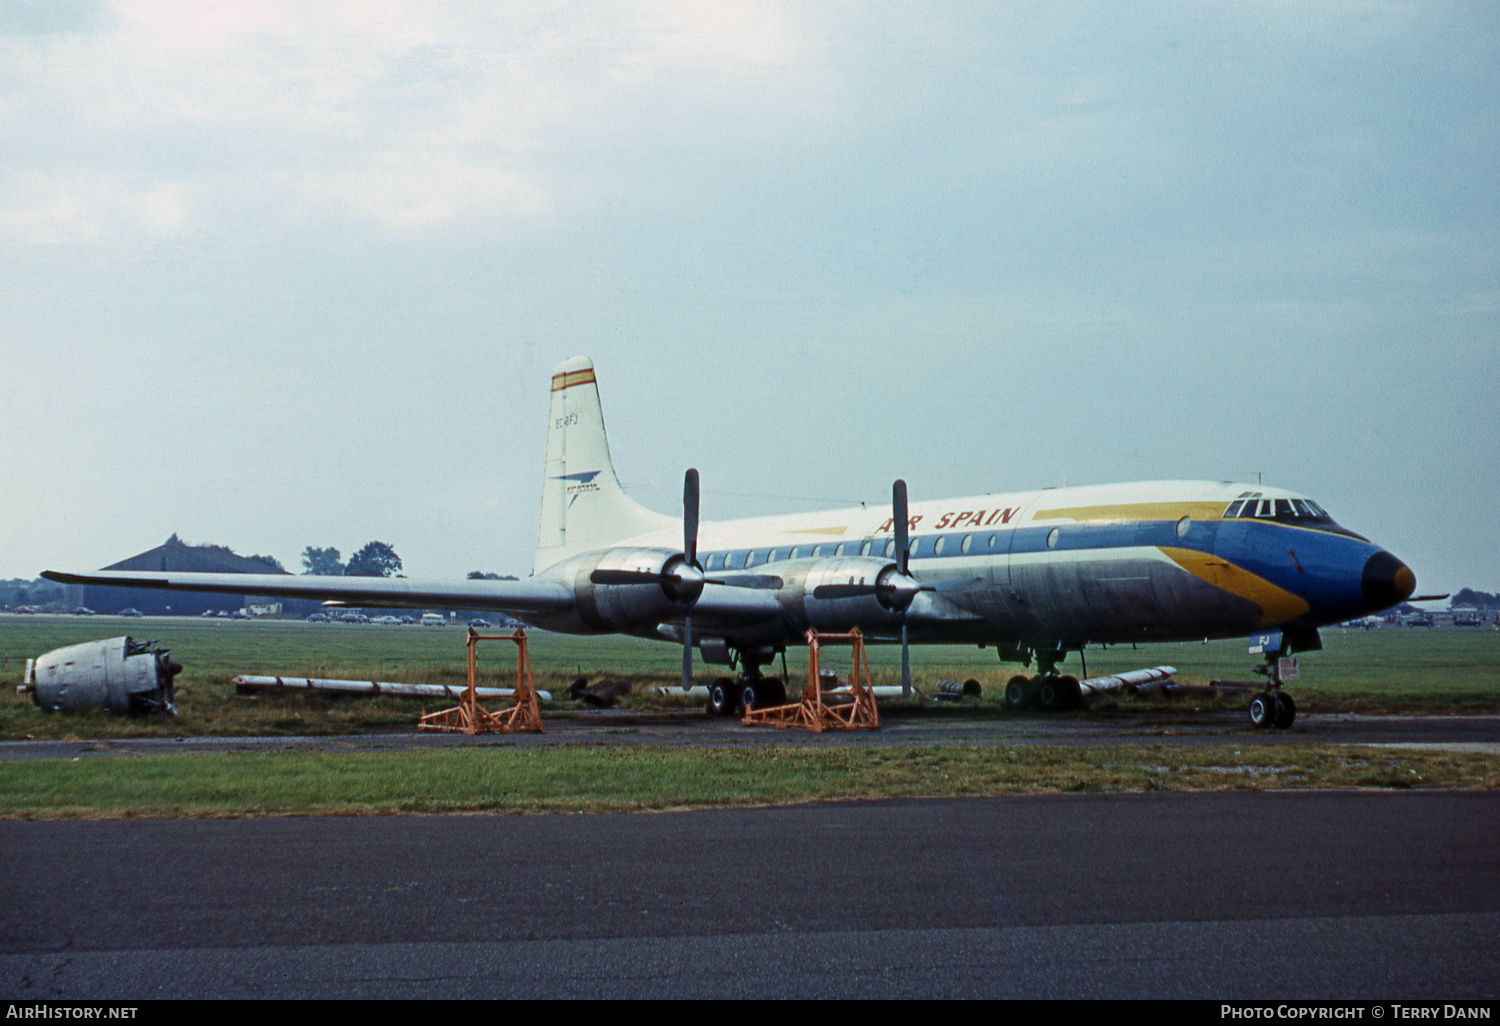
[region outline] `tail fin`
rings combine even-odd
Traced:
[[[553,372],[538,541],[533,572],[539,572],[565,558],[642,534],[676,526],[676,519],[647,510],[629,498],[621,488],[612,465],[592,361],[586,357],[573,357],[560,363]]]

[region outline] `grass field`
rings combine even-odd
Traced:
[[[466,638],[462,629],[304,623],[300,622],[0,615],[0,678],[20,683],[26,659],[63,645],[123,634],[158,640],[186,668],[177,680],[179,717],[165,722],[88,713],[64,716],[44,713],[9,687],[0,701],[0,738],[301,734],[344,733],[412,727],[420,713],[451,704],[442,700],[336,697],[314,694],[236,695],[231,679],[243,673],[460,684],[466,680]],[[1302,679],[1292,687],[1302,711],[1419,712],[1500,712],[1500,633],[1491,629],[1324,630],[1325,650],[1302,657]],[[529,641],[535,684],[560,698],[574,677],[625,679],[637,685],[678,683],[681,650],[672,645],[619,637],[582,638],[533,632]],[[1244,640],[1090,650],[1086,664],[1093,675],[1167,664],[1178,667],[1180,683],[1254,679]],[[982,701],[964,706],[977,716],[1009,715],[998,704],[1003,683],[1021,668],[999,662],[991,650],[954,646],[912,648],[914,683],[925,694],[938,679],[977,679],[985,689]],[[480,644],[481,683],[509,684],[514,672],[514,645],[499,641]],[[869,651],[873,683],[899,684],[899,649],[873,645]],[[624,703],[640,708],[689,708],[695,704],[685,697],[662,697],[639,688]],[[806,678],[805,650],[791,650],[787,662],[793,692]],[[1096,703],[1101,710],[1125,707],[1142,700],[1119,696]],[[847,648],[824,651],[836,667],[847,668]],[[575,705],[563,699],[544,710],[544,715],[566,715]],[[699,681],[707,681],[723,669],[699,665]],[[1083,677],[1075,654],[1063,667]]]
[[[428,749],[399,754],[295,751],[0,762],[0,818],[31,819],[317,815],[588,813],[770,805],[818,801],[1059,793],[1318,788],[1493,788],[1500,785],[1500,759],[1493,755],[1304,745],[1219,748],[1143,745],[1078,748],[1038,746],[908,746],[800,748],[610,748],[589,746]]]
[[[902,797],[1068,792],[1321,787],[1500,787],[1500,756],[1304,745],[1193,748],[1153,745],[1094,747],[969,745],[850,747],[598,747],[586,744],[521,748],[502,744],[393,753],[282,751],[0,761],[0,818],[22,819],[341,814],[599,812]],[[0,672],[19,684],[26,659],[63,645],[122,634],[159,640],[186,669],[178,679],[180,716],[168,721],[120,718],[101,713],[45,714],[9,687],[0,701],[0,738],[107,739],[144,736],[329,734],[412,729],[420,712],[450,704],[386,698],[334,698],[316,694],[236,695],[231,678],[248,673],[459,684],[465,680],[466,638],[460,629],[280,622],[0,616]],[[1324,631],[1325,651],[1307,655],[1295,694],[1302,710],[1388,712],[1496,712],[1500,706],[1500,634],[1491,630],[1389,630],[1366,632]],[[677,683],[680,649],[627,638],[584,639],[536,633],[529,643],[536,684],[561,696],[573,677],[627,679],[638,685]],[[1183,683],[1252,678],[1244,641],[1094,650],[1087,661],[1091,675],[1170,663]],[[925,694],[937,679],[978,679],[985,698],[943,709],[943,716],[1011,717],[998,701],[1002,684],[1018,669],[972,647],[913,648],[914,681]],[[514,646],[498,641],[480,645],[485,682],[500,683],[514,673]],[[899,681],[899,650],[882,646],[870,652],[874,683]],[[691,708],[695,702],[637,690],[626,702],[640,709]],[[1098,716],[1148,700],[1121,696],[1067,716]],[[881,701],[894,714],[921,716],[931,701]],[[793,691],[805,677],[805,652],[787,658]],[[578,715],[565,699],[543,707],[543,717]],[[832,649],[835,666],[847,669],[847,650]],[[700,666],[702,681],[717,671]]]

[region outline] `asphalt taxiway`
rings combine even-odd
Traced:
[[[1291,729],[1252,729],[1242,711],[1184,709],[1105,716],[972,714],[961,707],[883,714],[880,730],[813,734],[803,730],[743,725],[738,718],[716,718],[697,711],[643,713],[625,709],[580,711],[564,716],[543,716],[544,733],[469,736],[411,729],[361,735],[253,737],[183,737],[77,740],[28,739],[0,741],[0,759],[68,758],[139,753],[198,752],[296,747],[338,750],[393,751],[456,745],[545,746],[575,744],[641,746],[888,745],[906,744],[1091,745],[1134,743],[1195,745],[1325,744],[1394,745],[1500,753],[1500,716],[1379,716],[1348,714],[1301,714]]]
[[[380,817],[0,823],[0,993],[13,1000],[220,997],[1053,997],[1475,1001],[1500,995],[1500,793],[1490,792],[1240,792],[907,800],[626,815]],[[410,731],[345,737],[213,738],[0,742],[0,758],[107,758],[147,752],[210,752],[291,747],[398,751],[457,745],[1185,744],[1381,744],[1488,751],[1500,749],[1500,717],[1302,716],[1290,731],[1254,731],[1240,713],[1179,711],[1121,716],[972,716],[961,710],[887,716],[880,731],[814,736],[703,716],[604,710],[545,720],[546,734],[471,737]]]
[[[392,817],[0,823],[0,991],[12,1000],[213,997],[1034,997],[1479,1001],[1500,990],[1500,793],[1235,792],[1206,794],[1049,796],[877,802],[629,815]]]

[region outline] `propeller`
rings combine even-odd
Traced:
[[[693,671],[691,615],[693,606],[702,590],[703,571],[696,558],[696,550],[699,519],[699,476],[696,468],[689,468],[685,475],[683,500],[684,510],[684,543],[683,550],[686,567],[695,570],[698,582],[695,595],[689,600],[684,622],[684,644],[682,662],[682,691],[687,692],[691,687]]]
[[[937,585],[923,584],[909,573],[908,500],[905,480],[898,479],[893,483],[892,504],[896,566],[885,569],[872,584],[831,584],[814,587],[814,598],[835,599],[875,595],[885,607],[901,614],[902,687],[904,696],[909,696],[911,691],[910,659],[907,626],[907,611],[919,592],[940,590]],[[970,587],[970,581],[962,580],[957,582],[944,582],[944,590],[952,590],[951,586]]]
[[[979,578],[960,578],[925,584],[912,576],[909,570],[909,528],[907,486],[904,480],[898,479],[893,483],[892,500],[896,566],[885,569],[872,584],[831,584],[815,587],[813,593],[817,599],[837,599],[875,595],[886,608],[901,614],[902,679],[903,697],[911,694],[911,679],[907,621],[908,610],[918,594],[925,591],[938,593],[968,590],[984,582]]]
[[[637,585],[657,582],[673,601],[686,605],[682,667],[682,686],[684,691],[690,689],[693,669],[692,650],[692,610],[707,583],[747,588],[778,589],[785,583],[779,576],[762,574],[721,574],[709,579],[697,559],[697,538],[699,523],[700,487],[698,470],[691,468],[685,472],[683,499],[683,546],[681,555],[669,558],[660,571],[613,569],[597,569],[590,574],[590,582],[597,585]]]

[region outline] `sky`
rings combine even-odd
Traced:
[[[390,543],[413,578],[529,573],[536,536],[550,370],[566,356],[594,358],[616,468],[629,493],[662,513],[679,511],[684,469],[700,468],[705,521],[889,499],[892,479],[906,478],[912,500],[1140,479],[1259,480],[1304,494],[1414,567],[1420,593],[1500,589],[1500,5],[1492,3],[962,3],[517,3],[0,0],[0,579],[101,567],[178,537],[274,557],[298,573],[304,548]]]

